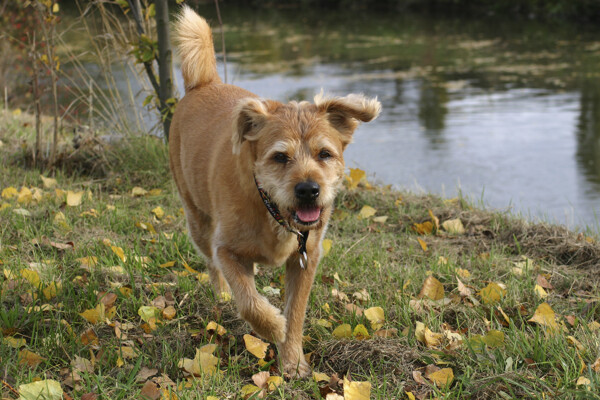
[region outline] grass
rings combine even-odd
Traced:
[[[555,226],[529,223],[518,218],[474,208],[466,201],[394,192],[384,187],[369,187],[363,183],[356,190],[344,189],[337,198],[337,211],[326,237],[332,241],[331,251],[322,260],[311,296],[305,327],[305,350],[315,371],[371,382],[371,398],[382,399],[427,398],[452,399],[599,399],[600,375],[596,372],[600,349],[598,272],[600,265],[600,246],[596,239]],[[205,266],[187,238],[184,217],[168,168],[167,148],[158,140],[146,137],[128,139],[109,147],[90,139],[75,152],[65,145],[62,168],[54,172],[58,189],[84,192],[80,206],[67,206],[64,195],[43,186],[39,171],[29,169],[26,151],[20,145],[30,132],[19,119],[5,116],[0,157],[0,189],[40,188],[40,200],[0,199],[0,360],[1,398],[16,399],[19,386],[41,379],[57,379],[68,398],[139,399],[147,379],[165,391],[164,399],[243,398],[242,390],[261,369],[277,374],[276,361],[262,368],[244,346],[243,334],[251,333],[249,326],[238,318],[233,302],[219,302],[201,274],[191,272],[183,264],[202,274]],[[286,382],[268,395],[270,399],[310,399],[340,388],[334,384],[311,379]],[[197,347],[216,342],[219,373],[190,379],[179,365],[181,358],[194,359]],[[350,301],[363,309],[379,305],[386,313],[383,329],[398,330],[388,338],[377,337],[368,319],[345,308]],[[441,228],[430,234],[415,234],[414,224],[431,220],[430,211],[442,222],[459,217],[466,233],[452,234]],[[175,317],[158,323],[153,331],[145,325],[137,311],[143,306],[169,306],[175,307]],[[283,268],[259,268],[256,287],[282,289]],[[559,328],[553,330],[530,321],[539,305],[546,301],[556,313]],[[336,338],[332,331],[342,323],[366,326],[370,339]],[[443,338],[438,345],[421,338],[417,322],[423,323],[434,335],[446,331],[460,335],[462,343],[455,345]],[[437,278],[444,289],[442,300],[418,299],[428,275]],[[455,378],[447,385],[433,385],[428,378],[419,381],[417,371],[425,377],[436,367],[451,369]],[[498,302],[485,304],[486,296],[479,293],[490,283],[502,284],[506,292]],[[80,314],[96,307],[105,300],[109,316],[92,325]],[[544,300],[536,292],[537,275],[543,275],[552,286]],[[205,329],[210,320],[221,324],[228,332],[221,336]],[[375,216],[363,219],[357,217],[365,204],[377,209]],[[457,277],[474,292],[470,298],[459,293]],[[341,301],[331,293],[333,288],[348,295],[349,301]],[[281,307],[282,295],[269,294],[270,301]],[[123,249],[126,262],[104,242]],[[84,265],[82,257],[97,257],[96,265]],[[132,196],[134,186],[149,191],[144,195]],[[353,294],[365,290],[370,298],[359,300]],[[160,220],[152,212],[157,206],[165,212]],[[379,215],[389,217],[383,223],[372,220]],[[17,214],[16,209],[27,209],[29,216]],[[576,384],[583,377],[589,379],[589,385]],[[28,271],[36,271],[39,285]],[[274,352],[267,355],[267,361],[277,358]],[[425,252],[417,239],[428,244]]]

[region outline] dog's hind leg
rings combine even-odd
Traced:
[[[258,293],[255,286],[254,275],[254,266],[252,262],[244,262],[233,253],[224,247],[218,247],[213,250],[213,258],[216,265],[222,272],[230,286],[234,296],[241,317],[249,323],[257,334],[270,341],[279,342],[285,341],[286,335],[286,320],[279,309],[270,304],[266,298]]]
[[[212,223],[211,218],[207,215],[193,206],[189,207],[185,206],[185,213],[187,217],[189,235],[197,251],[205,256],[207,263],[208,271],[212,285],[216,295],[219,296],[223,293],[230,293],[230,289],[228,284],[220,270],[216,268],[212,261],[212,250],[210,244],[211,239]]]

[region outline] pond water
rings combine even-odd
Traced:
[[[227,49],[228,82],[238,85],[262,96],[283,101],[309,99],[322,89],[335,94],[360,93],[379,97],[384,110],[378,120],[360,127],[346,153],[347,166],[367,170],[371,180],[404,189],[433,192],[452,198],[460,192],[491,207],[564,224],[598,229],[600,206],[600,32],[585,31],[576,26],[547,25],[532,21],[471,20],[403,15],[399,12],[379,13],[361,9],[343,12],[323,10],[238,8],[225,3],[222,12]],[[216,46],[220,48],[220,33],[214,9],[212,5],[197,9],[212,23]],[[181,77],[178,69],[176,75],[181,93]]]

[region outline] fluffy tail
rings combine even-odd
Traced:
[[[196,87],[206,85],[214,81],[220,81],[216,67],[216,62],[211,30],[206,20],[198,15],[189,6],[184,5],[177,19],[175,27],[175,37],[178,53],[181,59],[181,66],[186,92]]]

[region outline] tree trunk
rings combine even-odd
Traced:
[[[165,140],[168,141],[172,114],[169,99],[174,98],[173,91],[172,54],[169,33],[169,25],[168,0],[156,0],[155,5],[157,29],[158,51],[159,83],[159,91],[160,111],[163,122]]]

